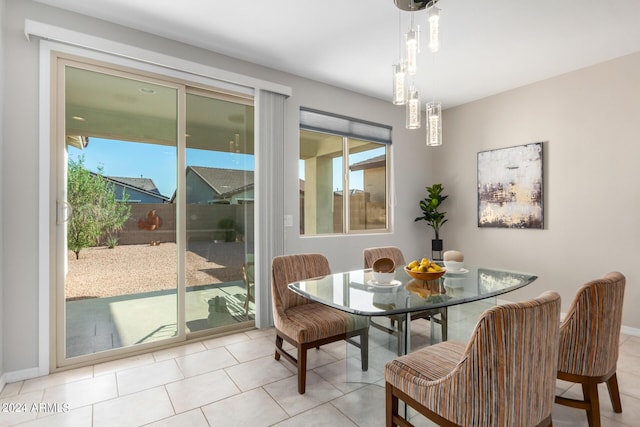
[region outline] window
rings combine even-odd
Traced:
[[[299,162],[300,192],[300,233],[308,236],[326,234],[355,233],[384,231],[388,229],[388,159],[391,140],[391,127],[301,108],[300,117],[300,158]]]

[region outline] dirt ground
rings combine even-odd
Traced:
[[[147,245],[121,245],[111,249],[100,247],[83,249],[78,260],[73,252],[68,251],[68,271],[65,283],[65,299],[76,299],[113,296],[140,293],[175,288],[177,281],[177,247],[175,243],[167,242],[155,246]],[[244,260],[244,249],[241,244],[231,243],[222,243],[194,242],[186,253],[186,283],[188,287],[238,280],[242,280],[241,267]]]

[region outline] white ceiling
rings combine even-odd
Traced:
[[[71,10],[273,68],[383,99],[391,99],[391,66],[399,58],[400,20],[403,33],[409,25],[410,12],[400,12],[391,0],[279,0],[257,1],[199,0],[35,0],[42,3]],[[427,24],[425,11],[414,12],[414,20],[421,25],[423,46],[416,83],[424,99],[438,98],[447,108],[624,55],[640,51],[640,0],[440,0],[438,5],[441,10],[441,50],[436,56],[431,55],[426,47]]]

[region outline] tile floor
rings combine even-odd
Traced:
[[[357,351],[347,350],[344,342],[332,344],[310,352],[306,395],[298,395],[295,371],[287,361],[274,361],[274,329],[238,333],[115,361],[68,371],[6,385],[0,394],[0,426],[207,426],[362,426],[371,427],[384,425],[384,388],[380,365],[384,363],[384,357],[372,357],[370,370],[364,375],[358,371]],[[640,413],[640,338],[622,335],[618,368],[623,414],[614,414],[604,385],[600,390],[603,427],[639,425]],[[587,426],[586,417],[582,411],[554,405],[553,426]],[[558,393],[577,396],[581,389],[566,383],[557,382]],[[434,425],[417,415],[411,419],[417,427]],[[350,380],[355,378],[369,381],[364,383],[346,382],[348,370]],[[424,337],[416,336],[412,343],[417,346]],[[373,350],[372,354],[380,355],[382,351]]]

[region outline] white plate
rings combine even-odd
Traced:
[[[458,270],[453,270],[447,269],[446,273],[444,274],[450,275],[465,274],[469,272],[470,271],[464,268],[462,268]]]
[[[374,287],[383,288],[387,288],[396,287],[402,285],[402,282],[398,280],[392,280],[391,282],[387,283],[378,283],[377,281],[373,280],[367,280],[367,285]]]

